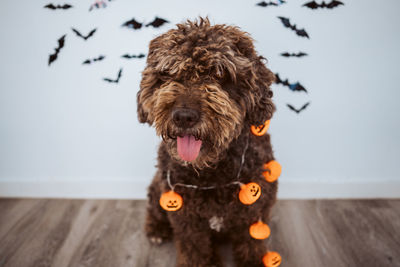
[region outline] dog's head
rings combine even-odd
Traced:
[[[252,125],[260,125],[272,117],[275,108],[271,100],[272,94],[269,87],[274,80],[274,74],[266,68],[263,62],[263,58],[257,55],[250,36],[236,27],[223,25],[210,25],[209,19],[201,19],[197,22],[188,21],[177,25],[177,29],[173,29],[151,41],[147,59],[147,65],[142,74],[140,89],[137,96],[139,122],[153,124],[158,135],[162,136],[170,155],[182,163],[189,162],[197,169],[214,164],[219,160],[221,153],[227,149],[232,141],[239,136],[243,128]]]

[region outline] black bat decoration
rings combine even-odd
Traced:
[[[55,52],[54,53],[49,55],[48,64],[50,67],[50,64],[56,60],[60,51],[64,46],[65,42],[65,39],[66,35],[63,35],[62,37],[58,39],[58,46],[59,47],[55,48]]]
[[[303,6],[307,7],[311,9],[315,9],[322,8],[332,9],[341,5],[344,5],[344,3],[339,1],[333,0],[329,3],[325,3],[323,0],[321,4],[316,3],[318,2],[313,1],[305,3]]]
[[[300,57],[307,56],[308,54],[303,52],[295,53],[291,53],[286,52],[279,54],[284,57]]]
[[[44,8],[47,8],[52,10],[61,9],[69,9],[73,7],[73,6],[68,4],[60,5],[46,4],[48,5],[44,6]]]
[[[166,20],[161,18],[156,17],[152,22],[147,24],[146,27],[153,26],[154,28],[158,28],[166,23],[168,23],[170,22]]]
[[[107,6],[106,2],[102,0],[97,0],[91,5],[90,6],[89,11],[91,11],[95,8],[97,9],[102,8],[106,8]],[[112,0],[108,0],[109,3]]]
[[[143,24],[138,22],[133,18],[132,19],[128,21],[123,24],[122,23],[122,27],[126,27],[136,29],[134,30],[139,29],[141,28]]]
[[[268,3],[264,1],[260,2],[255,5],[263,7],[272,6],[278,6],[283,4],[287,2],[283,0],[278,0],[278,2],[268,2]]]
[[[309,38],[309,36],[305,29],[297,29],[296,25],[295,24],[293,25],[291,24],[289,18],[282,17],[278,17],[281,21],[284,26],[291,29],[291,30],[295,31],[298,36]]]
[[[310,102],[307,102],[307,103],[303,105],[300,109],[296,109],[296,108],[289,104],[286,105],[290,108],[289,109],[297,113],[298,114],[302,111],[306,109],[307,107],[308,105],[309,107]]]
[[[83,35],[77,30],[73,28],[71,28],[74,33],[79,37],[80,37],[86,41],[91,37],[93,36],[97,29],[97,28],[94,29],[89,32],[88,35],[85,36]]]
[[[108,78],[103,78],[103,80],[108,82],[111,83],[119,83],[119,81],[122,75],[122,68],[121,68],[118,73],[117,79],[113,80]]]
[[[124,58],[129,59],[136,58],[140,58],[138,59],[146,57],[145,56],[145,55],[141,53],[142,54],[137,55],[133,55],[125,54],[120,57]]]
[[[293,83],[292,84],[288,82],[288,79],[284,80],[281,79],[278,73],[276,73],[275,76],[276,76],[276,80],[275,83],[277,84],[281,84],[288,87],[291,91],[303,91],[307,93],[307,91],[299,82]]]
[[[90,59],[85,60],[82,64],[89,64],[93,63],[97,61],[101,61],[106,57],[102,55],[100,55],[100,56],[96,58]]]

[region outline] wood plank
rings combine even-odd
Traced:
[[[26,240],[37,236],[38,232],[37,231],[42,220],[42,216],[46,213],[50,205],[50,202],[46,200],[40,200],[40,202],[31,209],[21,216],[20,217],[22,218],[17,221],[0,241],[0,257],[2,266],[13,266],[8,264],[15,254],[18,254],[22,245],[26,242]],[[26,255],[26,257],[30,257],[30,255]]]
[[[40,205],[43,200],[39,199],[22,200],[20,199],[0,199],[0,241],[4,236],[22,217],[27,215],[28,211],[35,209],[35,206]]]
[[[40,266],[44,267],[49,266],[55,266],[53,263],[54,258],[63,244],[66,238],[70,232],[71,226],[83,201],[73,200],[67,202],[60,200],[54,203],[57,207],[57,213],[46,214],[49,216],[58,218],[52,218],[54,223],[46,223],[38,230],[39,232],[44,231],[43,238],[38,237],[32,240],[27,246],[32,248],[26,251],[26,253],[31,253],[31,255],[37,255],[33,261],[26,263],[26,266],[31,266],[33,267]]]
[[[70,232],[69,233],[55,257],[53,262],[53,266],[61,267],[65,267],[69,265],[74,253],[75,253],[80,244],[84,242],[85,235],[92,225],[98,218],[98,217],[103,211],[107,201],[101,200],[86,200],[82,205],[71,226]]]
[[[66,235],[69,231],[69,226],[74,218],[74,214],[77,209],[77,205],[76,201],[52,200],[46,200],[44,206],[39,210],[39,214],[31,214],[32,216],[26,218],[26,220],[19,228],[25,227],[31,230],[25,234],[19,234],[17,230],[15,236],[19,237],[13,245],[10,241],[11,246],[4,248],[10,251],[9,255],[13,255],[5,262],[10,266],[51,266],[52,259],[64,240]],[[15,248],[16,243],[18,245],[18,249],[13,253],[11,253]]]

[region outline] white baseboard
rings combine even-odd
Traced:
[[[123,180],[81,181],[0,181],[0,197],[16,198],[80,198],[121,199],[146,199],[148,183]],[[333,183],[321,182],[299,181],[291,180],[293,181],[282,180],[279,185],[278,196],[279,199],[309,199],[322,198],[326,199],[339,198],[400,198],[400,181],[374,182],[343,182]]]
[[[105,199],[145,199],[147,195],[147,188],[149,184],[125,180],[102,180],[98,181],[88,180],[78,181],[75,180],[71,181],[0,181],[0,197],[16,197],[39,198],[76,198]]]
[[[283,181],[279,183],[278,198],[283,199],[324,199],[373,198],[400,198],[400,181],[395,181],[375,182],[369,181],[361,182],[340,182],[334,183],[324,182],[292,181]]]

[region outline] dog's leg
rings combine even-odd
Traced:
[[[243,234],[239,234],[234,237],[232,241],[233,247],[233,254],[235,261],[237,267],[264,267],[262,260],[263,256],[266,254],[267,250],[266,246],[263,240],[258,240],[251,238],[249,234],[248,229],[246,229]]]
[[[181,235],[176,237],[177,259],[177,267],[221,267],[223,266],[217,252],[217,249],[213,245],[211,241],[211,236],[207,233],[195,233],[191,231],[187,231],[186,236]]]
[[[149,188],[148,195],[148,203],[146,220],[145,225],[145,230],[147,235],[152,243],[156,244],[160,244],[164,241],[172,238],[172,229],[165,210],[162,209],[159,204],[159,199],[161,195],[161,176],[160,172],[157,172]]]

